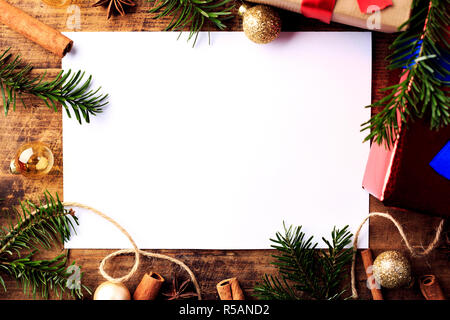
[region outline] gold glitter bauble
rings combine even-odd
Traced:
[[[239,13],[243,16],[243,30],[247,37],[254,42],[260,44],[266,44],[276,39],[279,35],[281,31],[281,20],[277,12],[265,5],[257,5],[250,8],[246,5],[242,5],[239,9]]]
[[[411,274],[411,269],[410,264],[406,257],[397,251],[386,251],[378,255],[373,264],[373,274],[377,282],[383,287],[391,289],[397,288],[409,285],[412,281]]]

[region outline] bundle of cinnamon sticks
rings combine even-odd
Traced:
[[[241,288],[237,279],[237,278],[233,277],[233,278],[223,280],[217,284],[217,289],[219,296],[221,300],[244,300],[244,294]]]

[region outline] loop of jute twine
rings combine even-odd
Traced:
[[[181,266],[189,275],[197,293],[198,300],[201,300],[201,290],[198,282],[194,274],[186,264],[175,258],[162,254],[144,251],[139,249],[131,236],[120,224],[110,217],[96,209],[86,205],[74,202],[63,202],[64,206],[81,208],[86,209],[98,215],[111,223],[123,233],[128,239],[134,249],[124,249],[116,251],[106,256],[101,262],[99,268],[100,274],[107,280],[113,282],[124,282],[130,279],[137,271],[140,263],[140,255],[166,260]],[[135,256],[135,261],[129,273],[119,278],[111,277],[104,269],[106,262],[113,257],[134,252]]]
[[[377,212],[373,212],[368,215],[362,222],[355,233],[353,243],[353,253],[351,271],[351,279],[352,299],[358,299],[358,293],[356,287],[355,273],[356,259],[357,247],[359,235],[362,227],[370,217],[377,216],[382,217],[391,221],[395,225],[412,257],[420,257],[426,256],[432,252],[432,250],[436,248],[439,242],[442,231],[444,225],[445,219],[442,219],[438,226],[436,230],[435,236],[432,242],[425,249],[419,250],[415,249],[410,243],[402,227],[398,221],[393,218],[390,214]]]

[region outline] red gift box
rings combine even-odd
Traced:
[[[450,125],[437,131],[429,129],[429,119],[417,119],[413,122],[409,121],[406,126],[402,124],[398,138],[391,149],[386,149],[385,145],[372,144],[363,181],[363,188],[380,200],[386,205],[404,208],[439,216],[450,217],[450,180],[434,170],[430,163],[449,141],[450,137]]]

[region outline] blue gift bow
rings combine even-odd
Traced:
[[[437,173],[446,178],[450,181],[450,139],[446,144],[438,153],[432,160],[430,163],[430,165]]]

